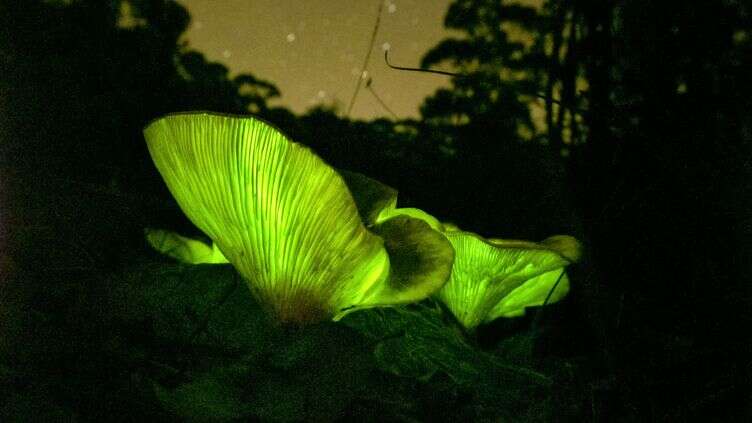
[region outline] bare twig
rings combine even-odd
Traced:
[[[362,84],[364,72],[367,71],[368,66],[378,30],[380,25],[380,19],[384,1],[379,0],[379,8],[378,6],[376,21],[371,36],[368,49],[361,69],[361,74],[359,75],[355,90],[348,106],[346,114],[347,118],[350,114]]]
[[[427,73],[432,73],[436,74],[450,76],[459,77],[466,76],[461,74],[444,71],[431,69],[405,67],[392,65],[388,59],[389,50],[385,50],[384,56],[387,66],[393,69],[398,70],[418,72]]]
[[[384,110],[388,112],[395,120],[399,120],[398,119],[397,115],[393,112],[377,94],[373,89],[372,86],[372,80],[373,79],[369,78],[366,83],[366,87],[369,91],[374,97]]]
[[[393,65],[389,62],[388,57],[389,50],[386,50],[384,58],[388,67],[397,70],[419,72],[436,74],[463,78],[464,77],[470,77],[470,75],[445,71],[431,69],[417,68],[413,68]],[[532,96],[563,107],[567,107],[574,112],[582,114],[586,112],[586,110],[574,107],[566,106],[562,101],[551,98],[551,97],[541,93],[528,93]]]

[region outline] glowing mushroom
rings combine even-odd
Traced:
[[[422,221],[405,216],[382,220],[366,229],[352,196],[341,176],[306,147],[291,141],[279,130],[256,117],[223,115],[205,112],[169,114],[150,123],[144,132],[150,154],[171,193],[190,220],[211,239],[221,252],[246,280],[253,295],[280,321],[304,323],[339,317],[354,309],[417,301],[426,297],[441,287],[449,276],[454,254],[449,241]]]
[[[455,249],[456,255],[450,279],[436,295],[444,303],[462,325],[469,329],[501,317],[523,316],[526,307],[553,303],[563,298],[569,290],[569,282],[564,268],[579,258],[579,244],[574,238],[567,236],[554,236],[540,243],[513,240],[485,239],[473,233],[457,230],[444,233]]]
[[[186,237],[173,232],[164,230],[147,228],[145,234],[148,243],[156,250],[181,262],[191,264],[215,264],[228,263],[228,261],[222,254],[216,244],[208,245],[202,241]]]

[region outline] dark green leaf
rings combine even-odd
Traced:
[[[264,367],[254,370],[254,393],[250,402],[255,415],[265,420],[292,421],[332,421],[342,417],[345,410],[350,403],[368,390],[368,377],[372,369],[372,359],[369,346],[365,339],[355,331],[343,325],[330,323],[319,324],[288,333],[268,356]]]
[[[190,382],[181,385],[174,389],[169,389],[155,383],[154,388],[157,397],[167,411],[188,421],[227,421],[239,418],[249,413],[250,409],[240,382],[247,373],[247,369],[240,366],[229,366],[225,367],[213,368],[195,376]]]

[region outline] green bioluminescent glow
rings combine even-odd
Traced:
[[[377,235],[368,230],[361,220],[359,209],[341,176],[306,147],[291,141],[277,129],[258,118],[222,115],[204,112],[170,114],[149,124],[144,132],[150,154],[171,193],[190,220],[211,238],[220,251],[247,281],[253,296],[281,321],[302,323],[340,317],[345,313],[359,308],[417,301],[439,289],[449,277],[454,254],[449,242],[421,221],[409,218],[379,220],[368,225]],[[184,246],[191,244],[175,237]]]
[[[145,233],[148,242],[154,249],[179,261],[191,264],[214,264],[229,263],[215,243],[210,246],[198,240],[185,237],[170,231],[146,228]]]
[[[579,257],[579,244],[574,238],[567,236],[554,236],[540,243],[524,241],[493,239],[487,240],[473,233],[456,230],[444,233],[455,249],[456,255],[450,279],[436,295],[445,304],[463,326],[470,329],[500,317],[523,316],[526,307],[543,305],[548,296],[548,303],[553,303],[563,298],[569,290],[569,282],[564,268]],[[551,291],[555,284],[557,289]]]

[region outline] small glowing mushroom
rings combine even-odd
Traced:
[[[471,329],[500,317],[511,317],[524,315],[526,307],[549,304],[563,299],[569,289],[569,282],[564,268],[579,258],[579,244],[574,238],[567,236],[554,236],[540,243],[513,240],[485,239],[473,233],[457,230],[444,233],[455,249],[456,255],[451,277],[437,295],[464,327]]]
[[[148,243],[157,251],[173,258],[181,262],[191,264],[219,264],[228,262],[215,243],[210,246],[201,241],[183,236],[173,232],[164,230],[147,228],[145,234]]]
[[[293,142],[270,124],[251,116],[232,116],[203,112],[170,114],[150,123],[144,132],[150,154],[171,193],[190,220],[212,240],[221,252],[246,280],[252,295],[280,321],[300,324],[338,317],[360,308],[418,301],[438,290],[449,278],[454,252],[448,241],[422,221],[403,216],[384,220],[365,228],[351,193],[340,175],[306,147]]]

